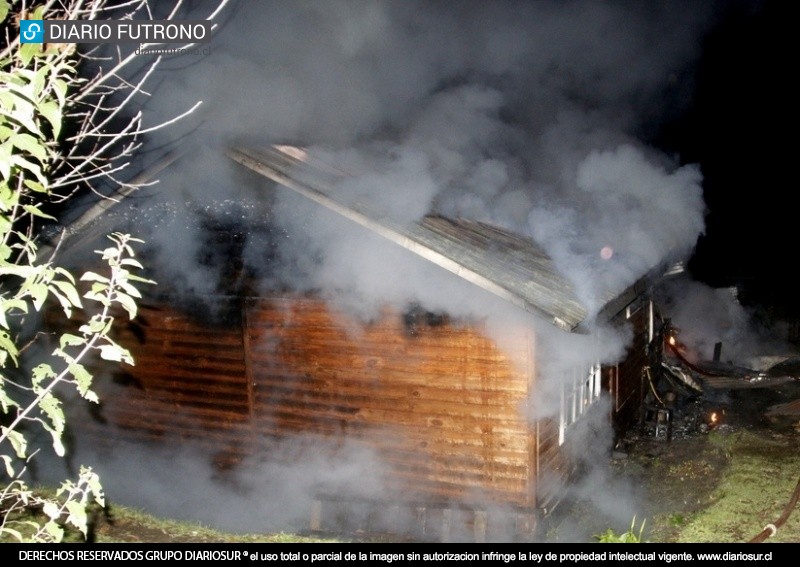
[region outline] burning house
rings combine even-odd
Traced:
[[[294,466],[308,458],[323,459],[328,470],[353,467],[346,483],[334,475],[317,475],[308,485],[301,526],[317,530],[364,529],[394,531],[432,539],[525,537],[535,532],[539,521],[557,507],[582,462],[583,440],[574,434],[584,420],[599,420],[621,436],[641,419],[659,321],[649,293],[667,267],[661,263],[625,289],[610,290],[597,319],[628,336],[626,355],[603,359],[603,336],[587,325],[588,311],[550,257],[531,239],[483,222],[431,214],[409,224],[398,224],[363,205],[342,200],[328,186],[342,171],[316,164],[298,148],[272,147],[267,150],[230,149],[232,160],[275,182],[272,191],[293,191],[467,283],[488,304],[495,302],[517,314],[498,326],[484,319],[429,309],[425,304],[386,305],[366,320],[327,299],[325,291],[257,287],[241,269],[241,240],[248,236],[229,225],[207,227],[215,263],[225,264],[224,288],[192,296],[174,293],[168,282],[142,302],[138,317],[115,337],[137,362],[103,378],[98,388],[102,402],[81,425],[83,433],[111,451],[121,441],[158,447],[178,443],[198,449],[222,478],[256,462],[282,462]],[[558,366],[557,376],[542,367],[555,338],[573,337],[582,363]]]
[[[699,46],[712,21],[707,7],[584,3],[473,2],[452,11],[424,3],[241,3],[215,36],[213,50],[195,65],[175,57],[142,107],[155,123],[204,102],[191,117],[149,137],[141,159],[180,145],[187,155],[167,169],[160,187],[144,189],[119,204],[135,221],[104,212],[60,249],[91,248],[91,238],[119,229],[147,240],[144,262],[157,284],[141,303],[138,317],[117,336],[137,362],[114,373],[96,372],[102,405],[78,423],[113,454],[123,442],[147,447],[148,460],[161,447],[193,452],[190,466],[170,452],[160,466],[145,464],[147,475],[177,471],[154,490],[153,508],[169,498],[182,511],[191,501],[206,503],[204,522],[221,516],[222,504],[206,504],[222,483],[250,518],[246,529],[367,527],[411,532],[426,538],[442,539],[532,532],[560,503],[580,467],[608,448],[649,411],[665,415],[648,397],[669,369],[662,365],[662,320],[651,293],[674,262],[689,257],[705,227],[701,168],[653,147],[664,109],[679,113],[687,102]],[[272,144],[300,140],[320,143],[306,153],[292,147],[221,148],[254,141]],[[204,475],[216,483],[197,498],[180,497]],[[293,520],[276,525],[259,521],[268,513]],[[150,463],[140,451],[126,462]],[[139,491],[130,499],[139,505],[148,496]]]

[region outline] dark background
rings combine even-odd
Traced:
[[[737,286],[742,304],[760,308],[774,316],[794,318],[800,316],[800,303],[796,270],[796,232],[799,227],[793,171],[796,160],[793,137],[795,124],[793,76],[797,65],[790,53],[788,28],[794,21],[791,2],[726,2],[720,5],[719,21],[705,38],[702,57],[696,71],[696,83],[691,110],[662,127],[653,143],[679,155],[683,163],[700,163],[704,178],[704,194],[707,207],[706,230],[689,265],[692,275],[713,286]]]

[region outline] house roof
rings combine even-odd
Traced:
[[[530,238],[484,222],[431,214],[411,223],[400,223],[361,202],[348,202],[331,187],[350,174],[329,164],[317,161],[298,148],[287,146],[272,146],[267,148],[228,148],[226,152],[230,158],[261,175],[310,199],[481,288],[529,312],[539,315],[561,329],[572,332],[579,331],[588,314],[588,309],[577,297],[573,284],[556,269],[555,263],[536,242]],[[648,289],[654,278],[663,274],[659,264],[626,289],[605,293],[606,301],[598,317],[611,318]],[[103,201],[71,224],[67,233],[78,236],[69,246],[77,244],[109,230],[103,223],[97,228],[98,221],[118,222],[100,214],[109,207]],[[177,156],[169,155],[136,178],[145,179],[172,163]],[[85,230],[90,223],[93,228]]]
[[[553,261],[533,240],[489,224],[467,219],[453,219],[438,215],[427,215],[415,223],[401,224],[362,203],[348,202],[331,190],[331,185],[348,174],[340,170],[308,159],[298,147],[273,146],[265,149],[243,148],[229,148],[226,154],[238,163],[330,209],[515,305],[544,317],[562,329],[574,332],[589,313],[576,297],[572,284],[556,269]]]

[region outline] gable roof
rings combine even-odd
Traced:
[[[347,174],[341,171],[305,160],[297,147],[273,146],[265,149],[243,148],[229,148],[226,153],[233,160],[263,176],[268,178],[369,229],[441,267],[515,305],[543,317],[564,330],[575,331],[589,313],[576,297],[572,284],[556,269],[553,261],[533,240],[486,223],[464,219],[453,219],[438,215],[428,215],[411,224],[400,224],[361,203],[347,203],[330,189],[331,184]]]
[[[577,297],[574,286],[556,267],[554,262],[534,240],[485,222],[430,214],[410,224],[399,223],[362,203],[347,202],[330,187],[349,174],[327,164],[308,158],[301,149],[288,146],[272,146],[265,148],[229,148],[225,151],[230,158],[259,174],[312,200],[508,302],[545,319],[561,329],[572,332],[580,331],[589,311]],[[98,203],[65,228],[65,235],[72,235],[70,248],[113,229],[116,220],[101,214],[128,195],[124,193],[115,201]],[[664,275],[665,263],[658,263],[627,288],[606,291],[604,306],[597,315],[601,319],[610,319],[648,290],[654,281]],[[180,157],[176,154],[168,154],[135,178],[135,182],[145,182]]]

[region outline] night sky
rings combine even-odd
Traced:
[[[797,220],[794,184],[789,170],[794,166],[791,133],[794,112],[789,100],[793,93],[787,72],[791,67],[786,33],[782,31],[792,19],[787,2],[731,2],[721,4],[719,23],[705,39],[702,57],[697,68],[696,85],[691,110],[662,128],[656,143],[668,151],[678,153],[684,163],[700,163],[704,177],[704,194],[708,209],[705,235],[701,236],[690,267],[696,278],[715,286],[739,285],[742,303],[764,306],[779,314],[786,313],[797,315],[800,311],[794,267]]]

